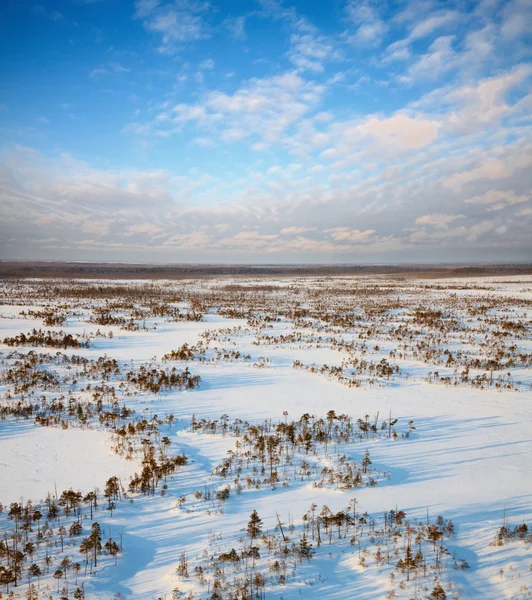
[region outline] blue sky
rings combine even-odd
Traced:
[[[7,0],[0,5],[0,257],[181,262],[419,262],[525,260],[532,258],[531,146],[531,6],[529,0],[432,1],[339,0],[330,2],[147,0],[69,0],[38,2]]]

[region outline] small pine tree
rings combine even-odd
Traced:
[[[368,471],[368,467],[373,463],[370,459],[370,455],[369,450],[366,450],[362,461],[363,473],[367,473]]]
[[[250,516],[250,520],[247,526],[247,532],[251,540],[251,545],[253,541],[261,534],[262,530],[262,521],[259,516],[256,510],[253,510]]]
[[[307,558],[308,562],[310,560],[315,552],[315,551],[312,546],[312,544],[309,544],[306,535],[303,535],[301,539],[300,540],[300,553],[302,558]]]
[[[446,600],[447,596],[444,590],[441,586],[440,584],[437,584],[432,591],[429,597],[432,600]]]

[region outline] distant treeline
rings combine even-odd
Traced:
[[[169,265],[83,262],[0,261],[0,278],[23,278],[28,277],[59,278],[158,279],[175,279],[220,276],[285,276],[374,275],[413,276],[427,278],[532,274],[532,264],[489,264],[433,265],[422,264],[408,265],[321,265],[314,264],[302,265],[233,265],[183,264]]]

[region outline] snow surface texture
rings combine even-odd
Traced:
[[[44,498],[49,491],[66,489],[70,487],[77,489],[91,489],[98,486],[112,476],[117,475],[126,479],[135,471],[135,465],[122,459],[110,450],[110,433],[103,431],[62,430],[57,428],[37,428],[26,422],[9,424],[2,423],[0,441],[0,497],[5,505],[22,500]]]
[[[180,315],[191,314],[196,295],[234,292],[230,286],[258,288],[253,302],[255,314],[268,314],[272,294],[280,293],[279,305],[294,298],[303,309],[321,295],[325,307],[339,295],[354,286],[371,291],[377,285],[393,289],[387,322],[372,330],[376,317],[360,311],[357,296],[348,300],[365,331],[362,341],[354,324],[318,322],[315,316],[282,316],[258,327],[248,316],[203,306],[201,321],[148,314],[135,320],[140,329],[89,322],[106,300],[87,298],[77,304],[70,297],[46,296],[35,281],[22,291],[4,283],[5,304],[0,307],[0,340],[29,333],[33,328],[68,333],[90,341],[90,348],[52,348],[15,343],[0,345],[4,370],[30,351],[117,360],[122,374],[148,364],[201,376],[198,388],[142,390],[120,398],[120,405],[133,409],[137,418],[160,419],[158,438],[168,436],[171,455],[186,454],[189,462],[165,479],[164,495],[159,484],[154,494],[126,492],[130,499],[118,498],[114,511],[108,511],[102,498],[97,517],[106,538],[122,536],[124,548],[115,561],[104,554],[84,581],[85,598],[162,598],[183,597],[192,590],[200,598],[212,597],[212,579],[204,586],[193,573],[204,551],[217,555],[237,547],[238,537],[245,536],[251,511],[258,510],[264,529],[280,535],[277,525],[294,523],[291,535],[299,544],[303,516],[312,504],[342,512],[355,497],[360,511],[378,518],[391,509],[402,509],[411,520],[452,519],[456,532],[443,542],[446,549],[468,563],[469,569],[452,569],[453,557],[436,577],[449,598],[492,599],[532,597],[532,542],[510,538],[501,545],[492,545],[503,523],[513,527],[532,520],[532,370],[530,366],[532,299],[532,278],[430,280],[395,283],[369,278],[157,282],[163,291],[175,290]],[[347,490],[333,486],[314,487],[312,479],[233,492],[225,502],[207,502],[194,496],[195,491],[232,486],[233,476],[222,482],[213,472],[235,446],[235,435],[193,430],[191,419],[221,419],[281,423],[308,413],[324,419],[330,409],[353,418],[399,419],[397,441],[381,435],[315,455],[324,465],[335,466],[335,454],[346,452],[358,461],[367,449],[375,469],[389,473],[389,479]],[[97,487],[102,492],[109,477],[117,475],[126,491],[131,475],[141,469],[140,437],[128,459],[116,453],[117,437],[103,419],[75,424],[75,415],[42,427],[29,418],[5,414],[0,422],[0,500],[6,508],[0,516],[0,531],[10,532],[14,521],[8,518],[9,503],[52,497],[70,487],[85,494]],[[395,568],[375,566],[373,559],[361,564],[360,548],[347,542],[330,545],[313,543],[314,558],[292,563],[284,585],[265,584],[265,598],[300,598],[361,599],[431,597],[435,577],[412,584]],[[493,357],[483,343],[480,324],[503,333],[494,337],[514,358],[501,370],[484,362]],[[43,597],[59,598],[67,580],[69,598],[77,587],[71,569],[58,583],[52,576],[58,564],[38,580]],[[47,390],[36,386],[33,397],[90,397],[80,378]],[[354,355],[377,364],[385,358],[401,370],[388,376],[346,367]],[[402,345],[413,345],[435,327],[434,347],[452,352],[428,361],[421,350],[401,352]],[[19,313],[52,309],[68,313],[64,324],[43,326],[43,318]],[[167,352],[203,342],[193,360],[160,361]],[[394,333],[422,305],[433,314],[415,317],[414,338]],[[25,395],[2,378],[3,406]],[[57,549],[57,524],[49,518],[59,560],[70,552],[75,561],[80,539],[62,554]],[[72,367],[43,361],[39,369],[49,368],[61,378]],[[461,380],[464,356],[482,360]],[[190,564],[188,577],[175,571],[184,552]],[[324,367],[343,367],[343,376],[358,383],[348,385]],[[25,598],[27,578],[8,589]],[[438,323],[459,318],[460,322],[445,334]],[[84,535],[91,531],[87,505],[83,504]],[[411,436],[401,437],[410,420],[416,427]],[[147,284],[106,281],[101,286]],[[485,375],[482,385],[469,383],[474,376]],[[365,344],[353,350],[336,342]],[[468,301],[473,308],[467,316],[464,311]]]

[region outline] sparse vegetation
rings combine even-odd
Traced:
[[[169,560],[175,584],[165,597],[192,600],[247,600],[305,594],[305,586],[324,585],[334,563],[350,580],[379,582],[381,597],[402,599],[466,599],[459,582],[476,567],[461,556],[456,526],[446,517],[424,517],[421,502],[414,509],[378,511],[372,506],[373,488],[383,487],[391,500],[402,506],[401,482],[415,483],[423,457],[411,458],[410,446],[423,449],[425,440],[454,435],[455,423],[442,431],[440,418],[429,419],[405,412],[394,396],[398,386],[414,386],[431,402],[433,392],[469,389],[479,398],[515,398],[511,393],[530,394],[532,302],[526,294],[497,297],[495,287],[456,280],[453,284],[403,278],[311,279],[155,282],[48,280],[6,281],[0,286],[1,302],[21,307],[16,314],[30,326],[4,338],[0,350],[0,426],[108,431],[111,451],[134,465],[128,478],[106,477],[93,490],[56,490],[52,480],[46,499],[22,499],[0,507],[0,598],[90,598],[87,589],[103,569],[119,568],[128,559],[121,524],[144,511],[160,516],[168,526],[184,528],[203,519],[213,533],[202,550],[191,552],[186,538]],[[513,519],[491,528],[485,546],[500,570],[498,577],[517,599],[530,597],[529,572],[502,557],[507,549],[530,547],[530,525]],[[219,391],[248,381],[264,386],[260,408],[247,412],[246,406],[256,403],[253,384],[246,389],[250,396],[225,408]],[[308,391],[315,385],[338,387],[343,395],[323,396],[319,411],[304,408]],[[194,327],[196,340],[165,339],[164,344],[152,344],[158,334]],[[128,356],[129,345],[148,341],[157,351],[140,359]],[[293,385],[291,393],[277,399],[273,382],[279,373]],[[302,493],[317,499],[307,510],[289,504]],[[211,445],[216,449],[208,460],[198,448]],[[239,524],[232,516],[251,506]],[[446,479],[444,470],[422,476]],[[297,385],[309,381],[301,395]]]

